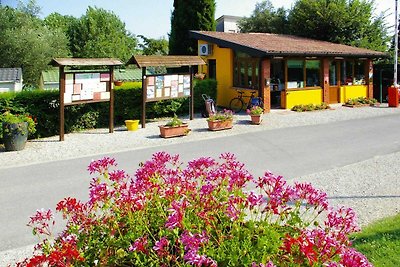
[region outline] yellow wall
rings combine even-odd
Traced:
[[[368,86],[364,85],[350,85],[348,86],[344,86],[340,87],[340,99],[341,103],[345,103],[348,99],[351,99],[359,97],[367,97],[368,95]]]
[[[216,68],[217,90],[217,97],[216,101],[219,106],[229,107],[230,100],[237,95],[236,91],[232,89],[233,85],[233,50],[228,48],[221,48],[214,44],[213,45],[213,51],[212,55],[206,56],[201,56],[207,64],[208,59],[216,59]],[[207,70],[207,66],[202,66],[201,72],[208,74]],[[201,40],[197,44],[206,44],[208,43]]]
[[[321,104],[323,101],[323,90],[321,89],[314,89],[310,90],[303,90],[287,91],[286,94],[286,109],[291,109],[293,106],[303,104]]]

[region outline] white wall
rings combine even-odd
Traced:
[[[6,82],[2,83],[4,82],[0,83],[0,92],[17,92],[22,91],[22,83],[18,83]]]

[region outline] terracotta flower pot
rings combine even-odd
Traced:
[[[160,136],[164,138],[176,137],[181,136],[187,135],[190,130],[189,128],[188,130],[188,124],[184,123],[182,125],[178,126],[163,126],[165,125],[159,126],[160,132]]]
[[[114,81],[114,85],[116,86],[120,86],[124,83],[121,81]]]
[[[262,115],[250,115],[251,117],[251,123],[254,124],[258,125],[261,124],[262,120]]]
[[[222,130],[227,129],[231,129],[233,126],[233,120],[223,120],[225,121],[217,120],[213,120],[215,121],[208,120],[208,126],[209,130],[214,131]]]

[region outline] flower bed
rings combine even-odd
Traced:
[[[293,106],[291,110],[293,111],[300,112],[310,111],[321,110],[330,109],[330,106],[324,102],[318,105],[310,104],[305,105],[301,104],[302,105],[297,105]]]
[[[159,151],[152,158],[141,165],[132,178],[122,170],[112,170],[117,165],[115,160],[107,157],[91,163],[88,168],[89,172],[97,176],[90,182],[88,202],[84,202],[68,197],[57,203],[57,209],[68,222],[64,231],[53,240],[51,231],[54,221],[51,210],[41,210],[31,217],[29,224],[33,229],[33,233],[41,237],[47,237],[36,248],[35,256],[22,262],[18,266],[37,266],[45,262],[52,266],[250,266],[254,267],[273,266],[371,266],[364,256],[351,248],[348,234],[357,230],[354,211],[343,207],[336,209],[329,206],[326,194],[306,183],[290,185],[280,176],[267,172],[256,180],[231,153],[222,154],[218,160],[206,157],[190,161],[184,169],[178,157]],[[248,192],[247,188],[257,188],[257,192]]]
[[[370,99],[366,97],[359,97],[357,98],[349,99],[345,102],[344,106],[349,107],[361,107],[375,105],[377,102],[377,100],[373,98],[371,99]]]

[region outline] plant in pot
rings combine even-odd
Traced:
[[[264,111],[260,106],[252,106],[251,108],[247,110],[247,112],[251,117],[251,123],[254,124],[259,125],[261,123],[262,119],[262,115]]]
[[[233,126],[233,112],[234,111],[225,109],[222,111],[218,111],[217,113],[213,114],[207,119],[208,125],[209,130],[214,131],[222,130],[227,129],[231,129]]]
[[[28,135],[31,135],[36,132],[35,123],[31,117],[27,115],[14,115],[9,112],[5,112],[0,116],[0,120],[2,123],[2,137],[6,152],[7,151],[18,151],[24,149],[25,145],[27,141]]]
[[[175,114],[173,118],[164,125],[160,125],[159,127],[160,131],[160,136],[164,138],[175,137],[187,135],[190,131],[190,129],[188,129],[188,124],[179,119],[176,114]]]

